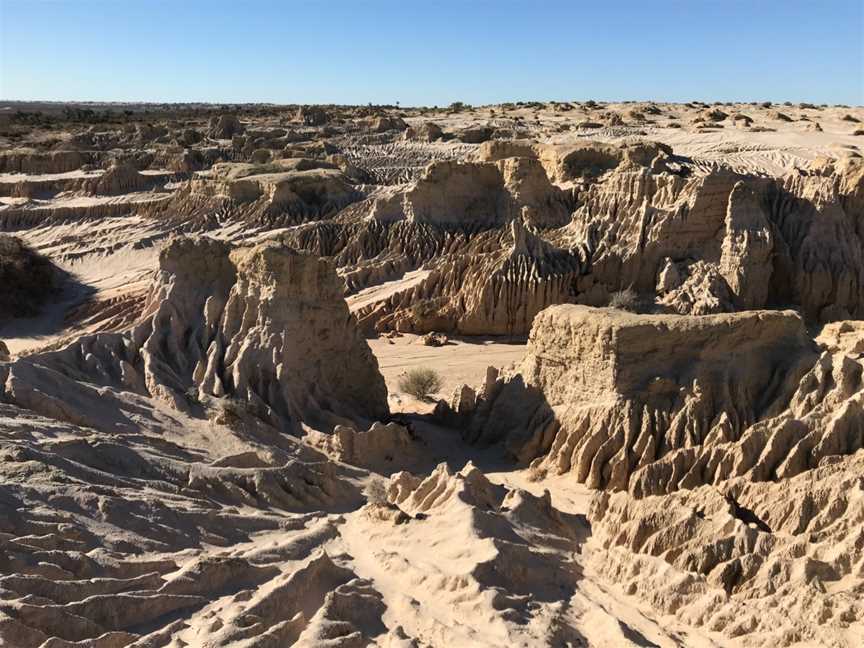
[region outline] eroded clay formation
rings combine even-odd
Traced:
[[[443,646],[860,646],[864,640],[864,251],[864,167],[860,153],[860,107],[560,102],[438,109],[328,106],[160,106],[99,109],[13,108],[0,129],[0,642],[22,648],[234,646],[438,647]],[[423,394],[407,386],[417,368],[439,373]]]

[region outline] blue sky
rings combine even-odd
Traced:
[[[391,0],[171,0],[0,0],[0,99],[346,103],[389,103],[443,105],[459,100],[475,104],[524,100],[761,100],[864,104],[864,0],[640,0],[593,0],[589,2],[546,0]]]

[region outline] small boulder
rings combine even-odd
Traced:
[[[430,142],[442,139],[445,136],[440,126],[432,122],[423,122],[425,123],[409,126],[404,132],[404,139],[409,141]]]
[[[326,124],[329,120],[329,115],[324,109],[319,106],[302,106],[298,109],[296,117],[299,121],[308,126],[320,126]]]
[[[437,347],[445,346],[448,342],[448,338],[445,334],[437,332],[431,332],[421,337],[421,343],[426,346]]]
[[[242,134],[244,127],[235,115],[227,114],[211,118],[208,130],[208,136],[214,139],[230,139],[236,135]]]

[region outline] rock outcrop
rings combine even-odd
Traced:
[[[352,427],[343,425],[336,426],[331,434],[311,433],[307,438],[312,445],[322,450],[333,459],[356,466],[380,470],[387,474],[392,466],[409,466],[418,462],[422,454],[421,446],[406,427],[394,422],[385,424],[376,422],[367,430],[358,430]]]
[[[185,227],[203,230],[219,228],[228,220],[266,227],[278,227],[329,218],[362,197],[346,175],[332,163],[304,158],[287,158],[264,164],[246,163],[219,163],[207,172],[198,175],[190,185],[160,207],[160,213],[174,221],[182,221]]]
[[[325,124],[329,121],[330,116],[326,110],[320,106],[310,105],[299,106],[296,115],[296,119],[308,126],[320,126]]]
[[[592,560],[600,571],[630,595],[640,598],[659,612],[730,637],[745,637],[749,646],[770,646],[809,643],[815,645],[846,645],[841,637],[859,635],[864,611],[860,585],[836,586],[853,580],[864,564],[860,547],[864,508],[860,475],[864,465],[864,451],[848,457],[837,457],[804,475],[776,483],[753,483],[743,478],[668,495],[635,500],[625,493],[599,493],[593,500],[589,517],[600,550]]]
[[[795,171],[781,180],[756,179],[721,170],[687,178],[665,172],[655,173],[639,165],[617,167],[600,182],[590,186],[582,196],[573,221],[574,237],[587,243],[592,267],[578,283],[582,302],[601,306],[612,292],[631,286],[641,293],[653,294],[675,312],[697,314],[735,309],[774,308],[791,304],[799,306],[808,321],[821,322],[859,316],[864,302],[864,261],[855,222],[864,211],[861,164],[850,162],[838,168],[817,166],[810,172]],[[674,288],[657,284],[670,263],[678,266],[681,279]],[[685,282],[691,284],[686,294],[666,295]]]
[[[55,174],[73,171],[93,161],[93,155],[88,152],[73,150],[50,151],[42,152],[32,149],[23,148],[4,151],[0,154],[0,172],[5,173],[40,174]]]
[[[442,162],[429,165],[421,178],[406,188],[400,188],[374,202],[370,217],[381,221],[408,220],[412,222],[440,225],[499,226],[523,214],[528,222],[537,227],[561,226],[567,222],[570,212],[568,194],[552,185],[539,162],[535,159],[513,157],[494,163],[479,162],[473,163]]]
[[[236,135],[242,134],[244,130],[243,126],[236,115],[227,114],[212,118],[209,123],[207,132],[208,136],[214,139],[230,139]]]
[[[26,358],[11,366],[6,387],[9,399],[24,407],[95,427],[130,426],[129,411],[119,399],[112,407],[95,405],[103,385],[163,401],[180,410],[189,410],[189,392],[201,398],[229,399],[273,424],[298,434],[301,421],[331,428],[338,423],[387,417],[386,388],[372,356],[342,298],[342,285],[327,262],[273,243],[246,250],[210,240],[177,239],[163,250],[156,282],[146,302],[141,323],[127,333],[83,337],[66,349]],[[81,398],[61,405],[61,392]]]
[[[431,142],[439,140],[443,138],[444,134],[441,128],[437,124],[430,122],[421,122],[423,123],[410,125],[403,131],[403,137],[408,141]]]
[[[853,323],[844,322],[828,325],[817,340],[821,348],[821,354],[799,381],[786,409],[751,426],[737,438],[728,438],[718,442],[674,451],[656,462],[637,471],[630,480],[631,491],[639,496],[664,493],[681,488],[690,488],[703,484],[717,484],[724,480],[741,476],[755,482],[787,479],[864,448],[864,413],[861,408],[863,366],[858,357],[858,350],[864,342],[864,331]]]
[[[481,161],[497,161],[513,157],[525,157],[539,160],[551,181],[557,184],[580,180],[597,178],[606,172],[615,169],[620,165],[628,166],[635,165],[661,170],[665,169],[664,162],[672,153],[671,147],[658,143],[648,142],[631,145],[613,145],[589,140],[568,144],[555,145],[538,143],[528,140],[503,140],[486,142],[478,150],[477,159]]]
[[[470,250],[430,265],[429,275],[418,283],[385,299],[358,310],[358,320],[367,328],[413,332],[444,331],[465,334],[524,335],[528,333],[535,315],[548,305],[573,301],[576,296],[575,287],[576,279],[584,269],[584,258],[580,250],[558,249],[542,239],[539,233],[531,231],[519,220],[511,221],[509,249],[483,255]]]
[[[483,443],[503,441],[517,458],[533,462],[538,474],[572,472],[575,479],[596,488],[642,492],[639,478],[655,464],[674,454],[742,439],[752,425],[785,409],[799,381],[816,359],[815,350],[807,340],[801,319],[792,312],[753,311],[747,313],[693,317],[635,314],[609,309],[601,310],[580,306],[558,306],[545,309],[535,320],[524,361],[510,373],[487,384],[472,410],[466,433],[471,441]],[[665,485],[674,489],[686,475],[673,473]]]
[[[94,195],[118,195],[142,190],[151,185],[150,181],[133,166],[127,163],[116,163],[106,170],[105,173],[91,180],[85,181],[83,188],[86,193]]]

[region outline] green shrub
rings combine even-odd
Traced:
[[[420,400],[428,400],[430,395],[441,389],[441,380],[438,374],[434,370],[427,368],[414,368],[399,379],[399,387],[402,392],[409,394]]]

